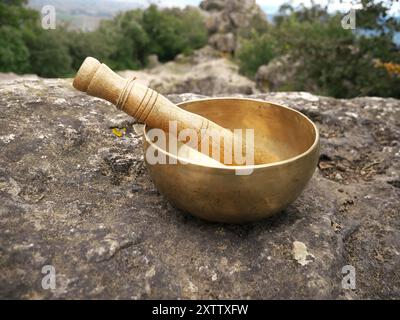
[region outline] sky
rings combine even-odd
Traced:
[[[276,13],[281,5],[285,3],[290,2],[296,6],[302,3],[308,6],[311,2],[311,0],[260,0],[256,0],[257,4],[262,7],[264,11],[268,14],[272,14]],[[155,3],[159,5],[168,7],[175,6],[183,7],[187,5],[191,5],[198,6],[201,0],[119,0],[117,1],[129,2],[133,2],[145,5],[147,5],[150,3]],[[350,10],[351,6],[350,0],[331,0],[332,3],[330,4],[329,9],[331,11],[339,11],[346,12]],[[397,16],[400,15],[400,1],[397,1],[393,6],[391,12],[392,14]],[[325,5],[329,0],[314,0],[314,3],[317,3]],[[356,9],[358,7],[353,7]]]

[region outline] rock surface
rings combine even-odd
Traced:
[[[19,80],[23,79],[28,80],[36,80],[40,78],[36,75],[32,74],[28,74],[20,75],[13,73],[9,72],[11,73],[0,73],[0,82],[7,82],[20,79]]]
[[[251,96],[293,106],[313,119],[320,128],[322,151],[319,167],[304,193],[287,210],[268,220],[241,226],[207,223],[173,208],[154,187],[144,166],[140,137],[133,129],[134,120],[118,112],[108,104],[73,90],[68,80],[15,81],[0,85],[0,298],[220,298],[330,298],[349,299],[372,298],[400,298],[400,176],[400,101],[392,99],[366,98],[339,100],[302,93],[274,93]],[[42,289],[42,268],[46,265],[55,266],[56,286],[53,290]],[[356,289],[342,289],[342,267],[352,265],[356,272]],[[199,97],[191,94],[169,96],[176,102]]]

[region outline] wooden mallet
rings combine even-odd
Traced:
[[[162,95],[146,86],[139,83],[133,79],[127,79],[123,78],[114,72],[106,65],[101,63],[95,58],[89,57],[85,59],[73,82],[73,86],[77,89],[90,95],[104,99],[114,104],[119,109],[134,117],[138,122],[143,123],[152,128],[158,128],[168,132],[170,121],[176,121],[178,134],[181,130],[189,128],[196,130],[198,137],[198,151],[202,151],[201,146],[201,137],[208,137],[209,141],[208,157],[219,153],[219,161],[224,164],[231,164],[235,165],[235,158],[232,154],[232,163],[226,163],[224,155],[223,140],[216,141],[212,138],[214,133],[218,131],[226,142],[231,144],[233,151],[235,144],[235,136],[232,131],[225,128],[199,115],[183,110]],[[255,157],[254,162],[256,163],[263,159],[257,159],[257,153],[254,153]],[[245,152],[244,138],[241,149]],[[212,152],[218,147],[217,153]]]

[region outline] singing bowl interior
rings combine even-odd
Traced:
[[[180,103],[181,108],[203,116],[229,129],[254,129],[254,143],[256,148],[267,154],[270,161],[252,166],[234,167],[224,167],[192,159],[182,159],[168,152],[165,148],[150,140],[148,133],[149,128],[145,128],[145,140],[144,147],[145,155],[150,145],[166,156],[168,163],[170,159],[176,160],[177,164],[150,164],[146,161],[151,176],[156,186],[176,207],[207,220],[231,223],[244,223],[264,218],[281,211],[298,197],[315,171],[319,154],[319,137],[317,128],[306,116],[290,108],[259,100],[232,98],[213,98]],[[238,169],[251,169],[251,174],[238,175]],[[179,160],[185,160],[184,164]]]

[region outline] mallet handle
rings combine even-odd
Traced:
[[[234,136],[232,132],[201,116],[181,109],[162,95],[155,91],[139,83],[133,79],[125,79],[114,72],[106,65],[91,57],[85,59],[73,82],[73,87],[90,95],[104,99],[114,104],[119,109],[134,117],[138,121],[146,124],[152,128],[159,128],[168,133],[170,121],[176,121],[178,133],[182,130],[188,128],[196,130],[199,138],[199,146],[198,150],[201,151],[201,129],[218,130],[225,139],[230,139],[232,144],[234,140]],[[220,162],[224,163],[223,141],[221,141],[221,146],[210,138],[210,148],[219,148]]]

